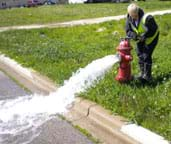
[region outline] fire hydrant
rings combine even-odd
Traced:
[[[133,59],[132,55],[131,54],[131,50],[132,48],[130,44],[130,38],[121,38],[121,41],[118,47],[117,48],[118,53],[120,60],[118,72],[118,74],[115,79],[121,83],[127,82],[131,80],[132,80],[131,69],[131,63],[130,63]]]

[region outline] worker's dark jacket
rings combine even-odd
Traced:
[[[147,45],[145,44],[145,40],[146,38],[154,36],[157,30],[158,30],[158,26],[155,21],[153,17],[154,16],[148,15],[145,22],[145,25],[148,30],[142,37],[143,41],[139,42],[137,42],[137,54],[139,58],[139,63],[143,63],[152,64],[152,54],[154,49],[157,44],[159,35],[159,32],[157,35],[151,43]],[[133,30],[130,23],[131,23],[136,27],[135,21],[129,16],[129,14],[127,15],[126,26],[126,35],[129,37],[134,38],[132,39],[137,40],[137,33],[133,31]],[[139,9],[139,19],[138,24],[139,24],[142,17],[143,17],[144,13],[142,9]]]
[[[153,36],[158,28],[158,27],[153,17],[154,16],[149,15],[146,20],[145,24],[148,29],[147,33],[144,35],[144,39],[145,38]],[[135,22],[129,15],[128,13],[127,17],[126,26],[126,33],[128,37],[131,37],[136,40],[137,36],[136,38],[137,35],[133,30],[131,27],[130,23],[132,23],[136,28]],[[139,9],[139,20],[138,25],[140,21],[144,14],[143,10],[141,9]]]

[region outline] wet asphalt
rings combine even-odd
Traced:
[[[26,144],[93,144],[93,142],[91,141],[79,131],[76,129],[69,123],[57,116],[56,117],[48,121],[39,127],[39,131],[40,131],[39,135],[37,136],[29,142]],[[6,75],[4,72],[0,71],[0,100],[13,99],[18,98],[16,97],[27,96],[31,94],[31,93],[27,91]],[[6,135],[5,137],[7,140],[5,144],[9,144],[13,143],[13,141],[17,142],[17,144],[21,144],[25,143],[25,139],[27,139],[27,135],[23,134],[19,136],[14,136],[16,137]],[[34,134],[35,133],[31,134],[34,135]]]

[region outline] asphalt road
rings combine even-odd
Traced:
[[[56,117],[50,120],[45,123],[40,127],[37,129],[40,131],[39,135],[29,142],[28,144],[93,144],[90,140],[76,129],[72,127],[72,125],[67,122],[56,116]],[[26,96],[30,94],[31,93],[27,92],[12,80],[2,72],[0,70],[0,100],[13,99],[20,96]],[[24,143],[25,139],[27,139],[27,135],[24,134],[17,136],[6,135],[4,136],[6,140],[5,144],[10,144],[14,142],[18,144]],[[34,135],[34,133],[30,133],[33,135]]]
[[[20,96],[24,96],[28,94],[30,93],[28,92],[27,92],[22,88],[18,85],[12,80],[1,71],[0,72],[0,100],[7,99],[13,99]]]

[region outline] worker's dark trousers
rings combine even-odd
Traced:
[[[141,42],[137,43],[137,54],[139,59],[139,63],[140,69],[142,73],[142,74],[147,73],[149,75],[151,75],[152,59],[152,54],[158,42],[159,37],[159,33],[156,38],[155,38],[151,44],[147,45],[146,46],[144,42]],[[147,67],[147,71],[146,69],[144,73],[145,66],[149,67],[149,71]]]

